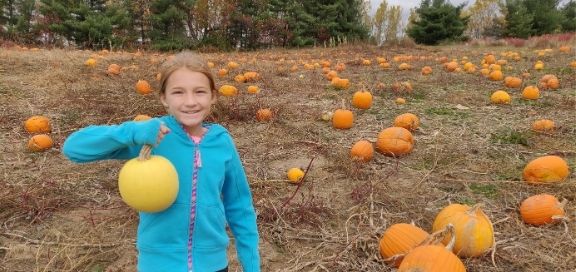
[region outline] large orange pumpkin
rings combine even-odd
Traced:
[[[548,155],[537,158],[529,162],[525,167],[523,171],[523,178],[525,182],[533,184],[550,183],[562,182],[568,177],[569,173],[569,168],[567,162],[561,157],[552,155]]]
[[[400,223],[391,226],[386,230],[379,241],[379,250],[380,254],[391,266],[398,267],[403,259],[398,255],[404,255],[420,244],[429,237],[428,233],[420,228],[412,224]],[[395,256],[399,256],[400,257],[392,258]]]
[[[528,86],[523,89],[522,96],[524,99],[531,100],[537,100],[540,96],[540,92],[538,88],[534,86],[530,85],[531,86]]]
[[[519,209],[523,222],[537,226],[552,223],[557,219],[561,218],[565,216],[564,204],[559,202],[555,196],[548,194],[540,194],[538,195],[534,195],[525,199],[521,204]]]
[[[383,130],[378,134],[378,138],[376,144],[377,150],[385,155],[392,156],[400,156],[408,154],[412,151],[414,143],[413,137],[410,131],[404,128],[400,127],[390,127]]]
[[[403,259],[399,267],[397,272],[466,272],[466,268],[462,262],[458,257],[443,246],[437,245],[425,245],[417,247],[408,253]]]

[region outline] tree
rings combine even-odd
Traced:
[[[562,16],[558,8],[560,0],[523,0],[524,4],[529,12],[533,16],[532,27],[532,35],[541,35],[556,32],[554,31],[559,30]]]
[[[397,41],[397,39],[400,23],[402,10],[400,6],[393,6],[389,9],[388,14],[388,27],[386,33],[386,41]]]
[[[562,16],[561,24],[561,28],[563,32],[571,32],[576,31],[576,1],[572,0],[570,0],[565,6],[560,9]]]
[[[467,28],[465,33],[472,38],[478,39],[484,36],[487,29],[492,29],[496,21],[495,19],[503,15],[498,4],[499,0],[476,0],[470,8],[463,11],[463,15],[469,17]]]
[[[383,0],[378,7],[378,8],[373,19],[373,34],[375,38],[378,45],[381,45],[385,40],[385,33],[387,32],[386,27],[387,29],[387,19],[386,17],[388,13],[387,9],[388,9],[387,1]]]
[[[433,45],[437,44],[441,41],[448,40],[458,40],[463,38],[462,36],[467,24],[467,18],[460,16],[464,4],[455,7],[455,6],[444,0],[423,0],[419,8],[415,9],[418,16],[418,20],[410,22],[411,26],[407,31],[408,35],[418,43]]]
[[[150,34],[152,48],[160,50],[179,50],[187,48],[191,48],[191,43],[186,34],[185,20],[187,16],[185,12],[177,7],[180,5],[185,4],[180,1],[166,0],[157,0],[152,2],[150,9],[151,13],[150,20],[151,18],[152,27]]]
[[[528,38],[532,33],[533,15],[528,12],[528,10],[521,0],[507,0],[505,4],[506,10],[506,22],[505,35],[511,37]]]

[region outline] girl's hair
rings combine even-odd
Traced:
[[[209,79],[212,95],[217,95],[218,93],[216,90],[214,78],[207,63],[204,58],[199,55],[190,51],[183,51],[166,60],[161,67],[160,90],[160,95],[165,94],[166,88],[166,82],[173,72],[181,68],[185,68],[189,70],[194,72],[198,72],[203,74]]]

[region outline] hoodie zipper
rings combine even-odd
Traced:
[[[191,272],[193,271],[193,258],[192,254],[193,248],[193,235],[194,231],[196,214],[197,202],[197,189],[198,171],[202,166],[199,145],[202,139],[201,137],[197,144],[189,134],[190,139],[194,145],[195,149],[193,167],[191,197],[190,221],[189,224],[188,249],[187,255],[188,261],[188,271]]]

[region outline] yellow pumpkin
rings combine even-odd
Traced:
[[[237,95],[238,91],[237,88],[231,85],[224,85],[219,88],[219,93],[225,96],[230,97],[228,96],[233,96]]]
[[[510,104],[511,100],[511,99],[510,95],[507,92],[500,90],[496,91],[491,95],[491,102],[495,104]]]
[[[406,103],[406,100],[403,98],[399,98],[401,97],[395,99],[395,103],[398,105],[402,105]]]
[[[96,66],[97,62],[94,58],[90,58],[86,60],[84,64],[89,67],[92,68]]]
[[[353,145],[350,151],[350,155],[353,160],[361,161],[366,162],[372,160],[374,151],[372,143],[366,140],[360,140]]]
[[[409,130],[401,127],[388,127],[390,128],[383,129],[378,135],[376,144],[377,150],[385,155],[392,156],[400,156],[408,154],[412,151],[414,142],[413,137]]]
[[[561,182],[565,180],[569,175],[569,168],[567,162],[561,157],[552,155],[548,155],[537,158],[529,162],[525,167],[523,171],[523,178],[526,183],[536,184],[551,183]]]
[[[401,264],[403,257],[392,258],[395,256],[404,255],[420,244],[429,237],[428,233],[420,228],[412,224],[400,223],[391,226],[385,231],[379,241],[379,250],[380,254],[385,260],[389,264],[394,267],[397,267]]]
[[[50,133],[51,131],[51,125],[50,121],[47,117],[43,116],[33,116],[29,118],[24,122],[24,127],[27,132],[32,134],[41,133]]]
[[[454,227],[455,242],[453,252],[459,256],[466,257],[473,257],[481,255],[490,250],[494,243],[494,232],[492,224],[490,220],[480,208],[480,204],[473,207],[467,205],[455,204],[451,204],[440,211],[434,221],[432,229],[435,232],[444,229],[448,224],[452,224]],[[446,236],[442,243],[447,244],[450,240],[451,236]]]
[[[533,225],[538,226],[546,224],[553,223],[558,219],[565,217],[564,203],[560,203],[556,197],[552,195],[548,194],[540,194],[529,197],[522,202],[519,209],[520,213],[522,219],[525,223]]]
[[[172,205],[176,198],[179,188],[179,183],[177,171],[169,160],[161,156],[154,155],[150,155],[151,146],[145,145],[142,149],[139,156],[126,162],[121,169],[118,178],[118,185],[121,197],[126,204],[138,211],[152,213],[162,211]]]
[[[368,91],[364,90],[360,90],[360,91],[355,92],[352,99],[352,105],[357,108],[362,109],[369,109],[372,105],[373,98],[371,93]]]
[[[37,134],[39,135],[35,135],[29,140],[28,144],[28,148],[30,151],[37,152],[43,151],[49,149],[53,146],[53,141],[51,137],[45,134]]]
[[[297,183],[301,182],[301,181],[305,174],[303,170],[299,168],[290,168],[287,173],[287,175],[289,182],[297,184]]]

